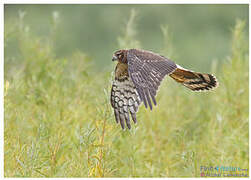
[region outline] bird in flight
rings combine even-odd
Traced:
[[[122,49],[115,52],[112,58],[113,61],[118,61],[115,71],[115,79],[112,84],[111,95],[111,104],[113,108],[116,121],[118,123],[120,122],[122,129],[125,129],[125,122],[129,129],[131,129],[130,120],[130,115],[135,124],[137,123],[136,114],[142,102],[146,108],[150,108],[152,111],[153,105],[157,105],[155,97],[159,86],[164,77],[168,75],[177,82],[183,85],[193,91],[205,91],[215,89],[218,85],[218,81],[212,74],[199,73],[183,68],[177,64],[165,57],[149,51],[137,49],[132,49],[126,50]]]

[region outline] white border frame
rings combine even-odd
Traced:
[[[77,0],[38,0],[34,1],[30,0],[2,0],[3,4],[250,4],[250,1],[248,0],[202,0],[204,1],[198,0],[118,0],[83,0],[85,1]]]
[[[0,123],[1,121],[0,128],[0,178],[4,178],[4,108],[4,53],[4,4],[249,4],[249,43],[250,41],[250,13],[250,1],[248,0],[203,0],[205,1],[197,0],[154,0],[119,0],[121,1],[115,0],[88,0],[84,1],[76,0],[38,0],[34,1],[30,0],[2,0],[0,3],[0,25],[1,23],[0,29],[1,35],[0,39],[1,43],[0,53],[1,57],[0,62],[0,101],[1,99],[0,108]],[[249,90],[251,89],[250,80],[250,72],[251,66],[249,62]],[[251,108],[250,105],[251,99],[249,94],[249,113]],[[249,174],[251,166],[249,161]],[[251,52],[251,48],[249,44],[249,52]],[[249,136],[250,134],[250,124],[249,122]],[[251,154],[249,147],[249,159]],[[64,178],[54,178],[57,179],[66,179]],[[235,178],[226,178],[229,179],[237,179]],[[179,178],[171,178],[174,179],[181,179]],[[188,179],[195,179],[193,178],[185,178]],[[216,179],[214,178],[206,178],[209,179]],[[249,146],[250,144],[250,137],[249,139]],[[195,178],[198,179],[204,179],[202,178]],[[15,179],[13,178],[7,178],[10,179]],[[45,179],[43,178],[37,178],[40,179]],[[146,179],[151,179],[149,178],[143,178]],[[86,178],[81,178],[82,180]],[[138,179],[143,179],[142,177]],[[248,179],[247,177],[243,179]],[[249,59],[250,61],[250,54]],[[77,178],[75,179],[81,179]],[[224,178],[219,178],[222,179]]]

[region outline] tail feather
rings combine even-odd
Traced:
[[[215,89],[218,85],[219,84],[215,76],[214,76],[210,74],[199,73],[188,70],[185,69],[177,65],[177,69],[172,73],[170,75],[173,79],[179,83],[183,84],[186,87],[192,90],[193,91],[203,91]]]

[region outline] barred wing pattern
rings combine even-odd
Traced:
[[[117,123],[121,122],[120,123],[123,130],[125,127],[125,122],[127,123],[126,124],[129,129],[131,128],[130,121],[130,113],[134,123],[137,123],[136,116],[136,114],[141,103],[141,101],[134,85],[130,77],[128,77],[122,81],[116,80],[113,81],[111,93],[111,104],[114,109],[115,118]]]
[[[175,63],[162,56],[155,54],[151,52],[142,50],[130,49],[127,54],[128,68],[129,75],[133,82],[139,95],[141,100],[143,101],[146,108],[147,108],[148,104],[150,108],[152,111],[152,107],[151,98],[153,103],[155,105],[156,105],[156,101],[155,99],[156,93],[161,82],[164,77],[169,74],[173,72],[177,67]]]

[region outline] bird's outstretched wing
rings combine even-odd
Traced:
[[[175,63],[164,57],[148,51],[139,50],[135,49],[130,49],[127,54],[128,68],[129,75],[131,79],[135,86],[140,98],[144,103],[145,107],[149,106],[151,110],[152,109],[152,105],[151,101],[152,99],[153,104],[156,105],[156,101],[155,99],[156,93],[161,82],[164,77],[169,74],[173,72],[177,67]]]
[[[134,85],[129,76],[126,78],[121,80],[117,80],[113,81],[111,93],[111,104],[114,110],[114,113],[117,124],[119,121],[123,130],[125,127],[125,122],[129,129],[131,128],[130,121],[130,114],[135,124],[137,122],[136,118],[136,114],[141,103],[141,101],[136,90]]]

